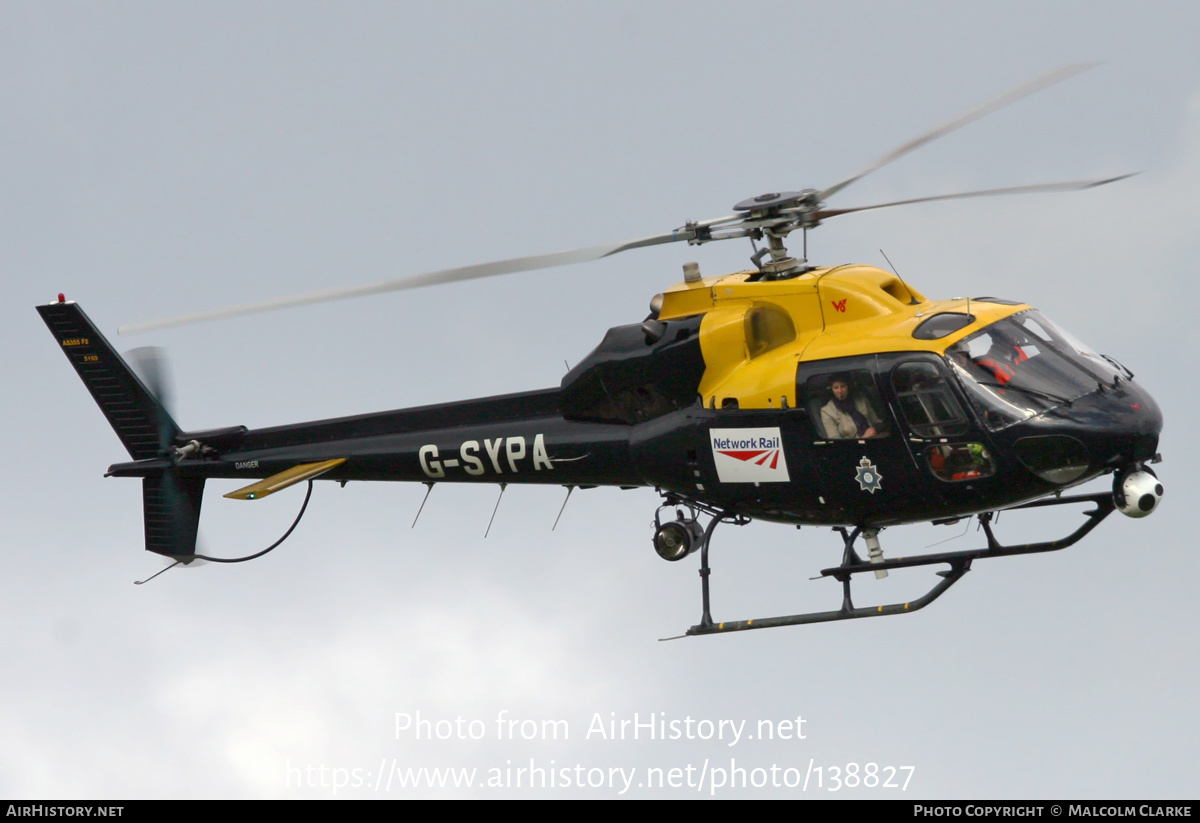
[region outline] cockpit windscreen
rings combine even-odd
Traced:
[[[1111,384],[1120,377],[1128,377],[1090,348],[1054,325],[1035,310],[1027,310],[995,323],[955,344],[947,352],[947,359],[957,372],[973,403],[988,427],[993,430],[1003,428],[1094,391],[1102,384]]]

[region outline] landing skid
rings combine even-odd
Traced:
[[[820,577],[834,578],[842,582],[843,600],[839,610],[735,621],[715,622],[711,616],[708,552],[711,536],[717,524],[726,520],[736,520],[731,516],[716,514],[705,530],[701,550],[701,568],[703,611],[700,623],[689,628],[684,636],[707,635],[766,628],[911,613],[932,603],[967,573],[975,559],[1057,551],[1071,546],[1087,534],[1115,509],[1115,504],[1110,492],[1037,500],[1006,511],[1093,502],[1095,509],[1084,512],[1085,522],[1066,537],[1050,541],[1010,546],[1003,545],[995,538],[991,525],[994,512],[979,514],[979,521],[987,539],[987,548],[865,562],[854,549],[854,544],[863,531],[861,527],[848,531],[839,527],[844,543],[843,557],[840,565],[822,570]],[[948,564],[949,568],[936,573],[943,579],[921,597],[907,602],[867,607],[854,607],[851,595],[851,580],[857,574],[942,563]]]

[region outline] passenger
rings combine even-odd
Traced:
[[[836,439],[871,438],[881,435],[882,423],[878,415],[865,397],[852,397],[850,379],[843,375],[837,375],[831,381],[831,391],[834,397],[821,409],[821,420],[827,438]]]

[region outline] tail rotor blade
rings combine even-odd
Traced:
[[[138,374],[157,402],[155,421],[160,450],[164,451],[170,447],[174,435],[173,394],[171,385],[169,364],[165,349],[161,347],[147,346],[126,351],[125,356],[130,365]]]

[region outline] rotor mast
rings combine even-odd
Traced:
[[[806,256],[792,257],[783,241],[793,230],[810,228],[819,225],[820,193],[811,188],[802,191],[771,192],[741,201],[733,207],[737,214],[702,223],[688,224],[683,228],[692,232],[691,245],[737,237],[749,237],[756,250],[751,260],[760,271],[762,279],[772,280],[794,277],[808,270]],[[767,246],[759,250],[756,242],[766,239]]]

